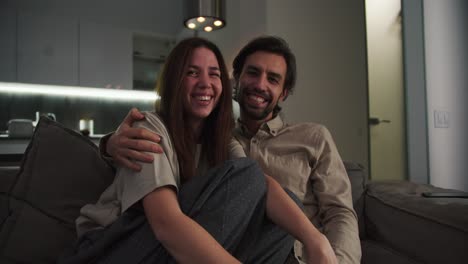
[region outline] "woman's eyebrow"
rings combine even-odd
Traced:
[[[220,68],[217,66],[209,66],[208,68],[209,70],[213,70],[220,71]],[[202,67],[200,67],[196,65],[188,65],[188,68],[193,68],[198,70]]]

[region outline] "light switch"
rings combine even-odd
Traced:
[[[449,128],[450,122],[450,114],[448,111],[434,110],[434,124],[435,128]]]

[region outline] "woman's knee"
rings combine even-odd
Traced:
[[[231,160],[232,169],[231,181],[238,185],[239,188],[246,187],[248,186],[250,190],[263,194],[266,192],[266,182],[265,177],[263,171],[256,161],[248,158],[241,158],[239,159]]]

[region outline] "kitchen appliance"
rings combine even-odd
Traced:
[[[33,134],[34,130],[33,121],[29,119],[13,119],[8,121],[7,125],[8,129],[8,137],[11,138],[31,138]]]

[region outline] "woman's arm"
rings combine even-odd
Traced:
[[[267,193],[267,201],[266,208],[268,217],[276,224],[281,227],[287,232],[303,243],[306,251],[307,259],[307,263],[337,263],[337,260],[333,250],[329,242],[325,236],[319,232],[298,206],[288,195],[276,180],[265,174],[268,188]]]
[[[160,187],[143,198],[143,205],[146,216],[154,233],[157,238],[171,255],[175,258],[178,263],[241,263],[232,256],[204,229],[197,223],[183,213],[180,208],[177,198],[176,193],[172,187]]]

